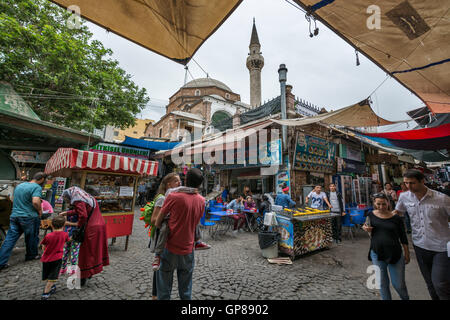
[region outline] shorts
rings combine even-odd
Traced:
[[[42,279],[44,281],[57,281],[58,279],[62,263],[62,258],[58,260],[49,262],[43,262]]]

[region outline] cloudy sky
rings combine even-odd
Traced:
[[[288,69],[287,83],[293,86],[293,93],[298,97],[306,100],[319,107],[324,107],[328,110],[335,110],[358,102],[368,97],[386,78],[386,73],[359,53],[360,65],[356,67],[356,58],[354,49],[322,24],[318,22],[319,36],[310,38],[305,14],[284,0],[245,0],[222,25],[200,48],[194,56],[195,61],[213,78],[223,82],[240,95],[243,102],[249,103],[249,73],[245,65],[248,52],[253,20],[255,18],[262,54],[266,63],[262,71],[262,100],[268,100],[280,95],[280,87],[278,79],[278,69],[280,64],[285,64]],[[168,103],[168,99],[184,84],[185,76],[184,66],[167,59],[103,29],[89,22],[88,24],[95,37],[113,51],[113,58],[119,61],[121,67],[132,76],[133,81],[138,85],[147,89],[151,104],[138,117],[157,120],[165,113],[164,106]],[[383,118],[394,121],[409,119],[405,112],[423,106],[422,102],[394,79],[390,78],[372,95],[374,111]],[[207,76],[192,60],[188,65],[192,77],[202,78]],[[396,131],[408,128],[403,124],[384,127],[381,131]],[[193,80],[188,73],[188,81]]]

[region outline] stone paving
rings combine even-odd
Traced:
[[[378,290],[368,290],[365,284],[367,279],[366,268],[370,263],[367,259],[368,238],[361,230],[356,241],[347,240],[328,250],[319,251],[294,260],[293,265],[280,265],[270,264],[262,257],[257,233],[240,233],[236,239],[227,234],[216,240],[209,238],[208,233],[204,232],[206,242],[213,246],[210,250],[195,252],[195,267],[193,279],[193,300],[215,299],[238,300],[322,300],[326,299],[339,300],[380,300]],[[66,287],[67,275],[60,278],[57,291],[50,299],[55,300],[70,299],[81,300],[91,299],[110,300],[128,299],[147,300],[151,299],[152,280],[153,274],[151,267],[153,256],[148,249],[148,237],[142,222],[138,220],[140,214],[136,211],[133,233],[130,237],[128,251],[124,251],[126,237],[118,238],[114,246],[110,246],[110,264],[102,273],[95,276],[80,290],[75,289],[71,290]],[[43,289],[41,278],[41,265],[39,261],[24,262],[25,247],[21,238],[9,261],[10,268],[0,272],[0,299],[39,299]],[[179,299],[175,274],[172,299]],[[426,300],[426,289],[424,284],[419,286],[422,296]],[[424,281],[415,276],[414,281]],[[393,293],[394,300],[399,298]],[[352,254],[355,249],[359,254]],[[418,269],[416,265],[412,270]]]

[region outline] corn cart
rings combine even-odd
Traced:
[[[288,209],[284,209],[277,214],[278,229],[281,235],[279,243],[279,251],[290,256],[293,259],[307,253],[322,249],[329,248],[332,243],[332,219],[339,215],[330,212],[329,210],[319,210],[306,207],[307,208]]]

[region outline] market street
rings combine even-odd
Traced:
[[[297,300],[379,300],[379,290],[368,290],[365,285],[369,275],[364,272],[370,264],[366,257],[370,238],[360,229],[354,242],[344,238],[342,244],[334,245],[331,249],[313,253],[294,260],[292,265],[279,265],[270,264],[261,255],[257,233],[241,233],[234,239],[228,234],[217,240],[210,239],[207,232],[203,232],[207,243],[213,246],[210,250],[195,252],[195,266],[193,280],[192,300],[213,299],[240,300],[252,299],[263,300],[280,299]],[[93,277],[82,290],[69,290],[65,284],[67,276],[60,277],[57,292],[49,299],[54,300],[108,300],[129,299],[150,300],[152,280],[151,264],[153,257],[147,248],[148,237],[136,210],[133,228],[133,233],[130,237],[128,251],[124,251],[125,237],[118,238],[116,243],[110,249],[110,265],[101,273]],[[42,291],[41,266],[39,261],[24,262],[25,246],[22,237],[18,243],[18,249],[13,250],[10,262],[11,267],[0,273],[0,300],[24,299],[40,300]],[[406,282],[411,300],[430,299],[423,279],[420,274],[413,250],[411,250],[411,262],[406,267]],[[178,299],[177,284],[175,274],[172,299]],[[392,288],[393,299],[400,299]]]

